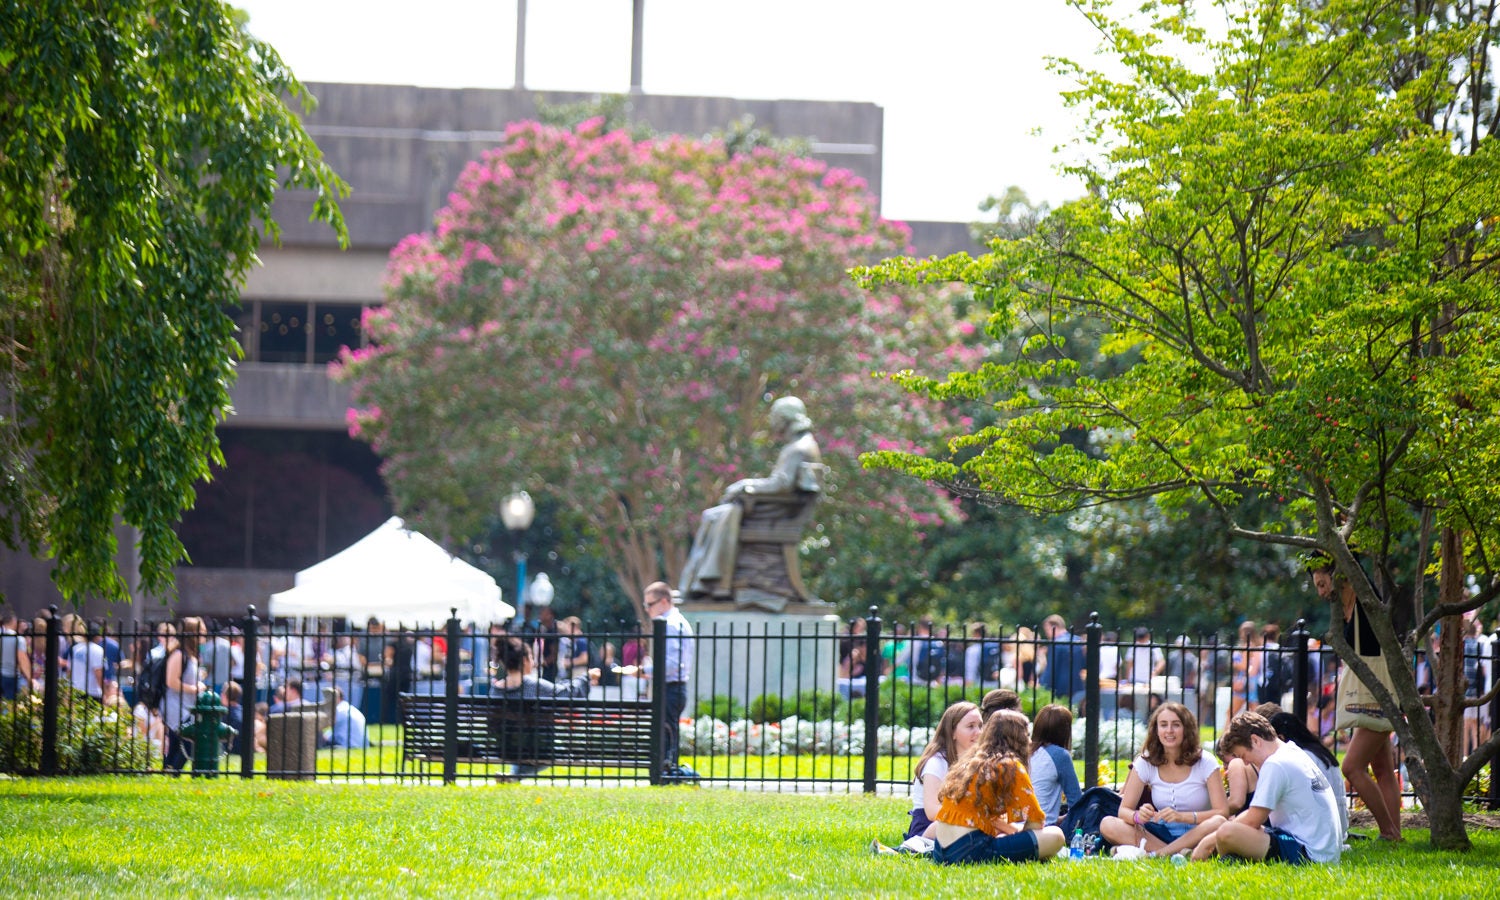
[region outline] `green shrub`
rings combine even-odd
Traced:
[[[836,718],[836,711],[843,702],[842,697],[836,693],[813,689],[808,689],[796,695],[791,713],[805,720],[819,721]]]
[[[893,680],[881,683],[879,696],[881,724],[893,724],[904,728],[936,727],[945,709],[953,703],[965,700],[978,705],[990,689],[982,686],[932,685]],[[1021,709],[1029,718],[1033,718],[1037,710],[1053,701],[1050,693],[1044,690],[1027,688],[1020,693]]]
[[[699,701],[695,709],[695,716],[699,718],[710,717],[726,723],[735,721],[745,717],[744,707],[734,698],[728,695],[716,695],[711,698]]]
[[[104,708],[68,686],[60,690],[60,707],[57,726],[57,773],[63,775],[100,774],[118,770],[141,771],[157,767],[160,759],[152,742],[132,736],[133,721],[127,712],[120,712],[123,719],[105,713]],[[43,703],[40,695],[31,694],[12,702],[0,703],[0,773],[19,775],[39,774],[41,767]]]
[[[779,722],[785,717],[782,698],[775,694],[767,694],[756,697],[751,703],[748,712],[748,718],[753,722],[760,724]]]

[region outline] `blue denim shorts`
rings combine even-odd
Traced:
[[[950,865],[986,863],[998,861],[1019,862],[1034,861],[1039,859],[1038,839],[1035,831],[1024,831],[1000,837],[993,837],[977,829],[966,834],[947,847],[943,847],[940,843],[935,844],[931,859],[936,863]]]
[[[1310,860],[1305,846],[1296,837],[1281,829],[1268,826],[1265,829],[1271,839],[1265,858],[1267,862],[1278,861],[1294,865],[1308,864]]]
[[[1189,823],[1146,822],[1142,826],[1144,830],[1164,843],[1169,844],[1191,831],[1194,826]]]

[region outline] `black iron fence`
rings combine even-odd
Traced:
[[[0,707],[0,771],[28,774],[155,773],[333,780],[440,780],[446,783],[515,779],[591,783],[696,783],[781,791],[904,791],[917,758],[949,704],[1008,689],[1027,713],[1056,702],[1076,713],[1073,748],[1089,781],[1119,782],[1144,741],[1147,715],[1163,701],[1181,702],[1213,739],[1239,710],[1274,701],[1333,742],[1333,698],[1341,664],[1298,624],[1283,642],[1224,643],[1215,638],[1158,640],[1146,633],[1123,643],[1108,640],[1095,615],[1080,635],[1044,636],[1028,629],[948,628],[925,622],[890,625],[875,614],[856,620],[699,621],[681,677],[664,667],[680,659],[661,620],[647,633],[633,627],[475,632],[454,618],[436,628],[362,631],[260,621],[252,608],[246,618],[194,637],[160,625],[120,623],[99,627],[51,612],[28,634],[0,636],[0,652],[21,656]],[[169,672],[163,700],[147,704],[154,659],[187,648]],[[501,644],[514,637],[525,643],[536,670],[506,672]],[[515,685],[527,675],[573,686],[566,697],[539,697]],[[688,698],[681,717],[668,717],[673,689]],[[197,620],[184,620],[175,630],[197,631]],[[1480,721],[1497,722],[1499,702]],[[1490,802],[1500,801],[1492,774]],[[1493,661],[1475,658],[1481,672]]]

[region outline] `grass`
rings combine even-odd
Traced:
[[[1464,855],[1433,852],[1419,833],[1401,847],[1361,841],[1339,867],[1286,868],[1215,863],[1177,868],[1165,861],[940,868],[925,861],[867,855],[870,839],[895,840],[905,822],[905,799],[839,795],[817,797],[684,788],[577,788],[523,785],[467,787],[299,784],[154,778],[0,781],[0,897],[154,896],[319,897],[335,896],[678,897],[723,896],[1025,897],[1304,896],[1320,898],[1419,895],[1425,897],[1500,896],[1500,833],[1475,833],[1476,850]]]

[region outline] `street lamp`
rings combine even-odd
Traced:
[[[522,542],[523,533],[532,525],[535,514],[535,505],[529,494],[523,490],[510,495],[502,501],[500,512],[505,527],[515,536],[515,559],[518,571],[518,587],[515,604],[517,617],[524,623],[524,616],[526,585],[526,564],[527,558]]]

